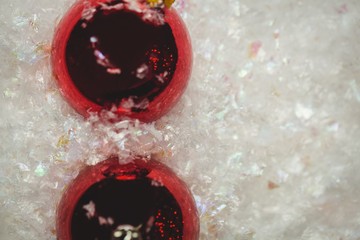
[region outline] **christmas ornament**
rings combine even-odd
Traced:
[[[188,34],[182,21],[173,9],[168,9],[174,0],[158,1],[146,0],[82,0],[73,6],[60,23],[54,38],[52,53],[52,62],[54,73],[63,95],[78,112],[85,116],[89,116],[91,112],[99,112],[104,109],[116,112],[119,117],[128,117],[146,121],[156,120],[171,109],[178,100],[186,86],[191,72],[192,53]],[[195,205],[190,192],[182,181],[168,168],[156,161],[148,161],[138,158],[128,164],[120,164],[117,157],[84,169],[68,188],[58,206],[57,219],[57,240],[83,240],[87,239],[116,240],[129,240],[174,239],[197,240],[199,236],[199,222]]]
[[[183,92],[190,76],[192,63],[192,52],[188,33],[183,22],[174,9],[169,8],[173,1],[166,1],[156,5],[153,1],[115,0],[81,0],[72,7],[59,24],[53,41],[52,54],[52,63],[54,74],[63,95],[74,108],[82,115],[89,116],[90,112],[99,112],[104,109],[114,111],[121,117],[135,118],[147,122],[156,120],[169,111],[179,99]]]
[[[90,239],[113,240],[167,240],[172,239],[197,240],[199,233],[199,224],[195,204],[190,192],[182,181],[168,168],[159,162],[152,160],[136,159],[131,163],[124,165],[120,164],[118,158],[112,158],[96,165],[86,167],[68,187],[60,203],[57,214],[57,234],[58,240],[83,240]]]

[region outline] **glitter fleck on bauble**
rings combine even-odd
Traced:
[[[87,117],[92,112],[99,112],[105,109],[115,111],[119,117],[126,117],[135,118],[147,122],[156,120],[169,111],[176,103],[184,91],[190,76],[192,64],[192,53],[189,35],[183,22],[174,9],[160,8],[150,8],[144,1],[108,0],[92,0],[88,1],[80,1],[71,8],[59,24],[54,38],[52,52],[52,64],[54,73],[63,95],[74,108],[81,114]]]
[[[197,240],[199,236],[199,221],[194,201],[190,192],[184,183],[168,168],[159,162],[151,160],[136,159],[131,163],[122,165],[117,158],[112,158],[96,165],[85,168],[67,188],[58,207],[57,216],[57,240],[84,240],[88,239],[115,240],[166,240],[170,239]]]

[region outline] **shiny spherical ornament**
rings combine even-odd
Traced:
[[[159,162],[151,160],[136,159],[131,163],[122,165],[116,157],[93,166],[89,166],[82,170],[78,176],[67,188],[58,207],[57,216],[57,240],[85,240],[89,239],[114,240],[167,240],[171,239],[198,240],[199,236],[199,221],[195,204],[190,192],[184,183],[168,168]]]
[[[53,42],[51,59],[54,74],[62,93],[69,103],[81,114],[86,117],[92,112],[97,113],[105,109],[116,112],[119,117],[126,117],[135,118],[145,122],[156,120],[169,111],[176,103],[184,91],[190,76],[192,64],[192,53],[189,35],[183,22],[174,9],[162,8],[150,8],[145,1],[111,0],[79,0],[67,13],[58,25]]]

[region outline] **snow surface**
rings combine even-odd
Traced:
[[[73,111],[61,96],[52,76],[49,61],[49,51],[56,23],[75,0],[0,0],[0,89],[1,93],[0,108],[0,240],[55,240],[54,217],[56,206],[65,187],[85,164],[96,164],[115,151],[126,156],[131,153],[150,154],[172,168],[191,188],[198,206],[201,222],[201,240],[360,240],[360,158],[360,0],[274,0],[270,1],[252,0],[178,0],[175,5],[187,24],[192,37],[195,61],[191,82],[181,101],[169,114],[153,124],[125,122],[115,126],[95,121],[94,127]],[[122,129],[121,134],[115,134],[113,129]]]

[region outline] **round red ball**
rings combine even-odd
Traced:
[[[87,239],[118,240],[122,239],[143,240],[149,239],[166,240],[170,239],[199,240],[199,221],[195,203],[189,190],[183,182],[166,166],[156,161],[150,160],[136,159],[131,163],[122,165],[116,157],[93,166],[89,166],[82,170],[76,178],[67,188],[59,204],[57,214],[57,240],[82,240]]]
[[[138,119],[145,122],[154,121],[168,112],[178,101],[185,89],[191,74],[192,62],[192,52],[190,38],[184,23],[174,9],[160,8],[150,8],[141,1],[113,0],[80,0],[70,8],[57,27],[53,41],[51,60],[54,74],[62,94],[76,111],[87,117],[93,112],[98,113],[105,109],[115,111],[119,117],[126,117]]]

